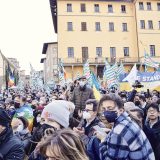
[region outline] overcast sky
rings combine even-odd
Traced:
[[[42,51],[43,43],[56,41],[56,34],[55,36],[52,20],[49,2],[49,0],[0,0],[0,49],[2,52],[6,57],[10,57],[17,58],[20,63],[21,69],[25,69],[28,75],[30,68],[29,63],[31,63],[36,70],[40,70],[44,68],[42,64],[40,64],[40,59],[44,57],[46,55],[42,55]]]

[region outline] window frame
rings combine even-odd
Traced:
[[[113,13],[113,5],[110,4],[108,4],[108,13]],[[110,8],[110,7],[112,7]],[[110,10],[111,9],[111,10]]]
[[[126,13],[126,5],[121,5],[121,13]],[[125,10],[123,12],[123,8],[124,6]]]
[[[73,22],[67,22],[67,31],[73,31]],[[69,25],[70,24],[72,25]],[[70,29],[70,27],[71,27],[71,28]]]
[[[95,31],[101,31],[101,26],[100,22],[95,22]]]
[[[160,2],[158,2],[157,5],[157,10],[160,11]]]
[[[80,6],[80,11],[84,13],[85,11],[86,13],[86,4],[85,3],[81,3]]]
[[[128,27],[127,23],[122,23],[122,31],[124,32],[128,32]]]
[[[99,13],[100,11],[99,4],[94,4],[94,11],[95,13]],[[96,7],[96,5],[97,5],[97,6]]]
[[[148,20],[148,28],[149,30],[153,30],[153,21],[152,20]],[[151,22],[151,23],[150,24],[150,22]]]
[[[150,55],[151,57],[155,57],[156,55],[155,49],[155,45],[150,45]],[[152,49],[152,47],[153,47],[153,48]]]
[[[96,47],[96,57],[102,57],[102,47]],[[99,53],[99,51],[100,51],[100,52]]]
[[[145,28],[145,20],[140,20],[140,29],[145,29]],[[143,25],[142,25],[142,22],[144,22],[144,23],[143,23],[144,24],[144,25]],[[142,26],[144,26],[143,28]]]
[[[114,32],[115,30],[114,26],[114,22],[109,22],[109,30],[110,32]]]
[[[72,12],[72,7],[72,3],[67,3],[67,12]],[[70,4],[71,6],[69,6]]]
[[[123,47],[124,58],[125,57],[129,57],[129,47]],[[126,53],[126,51],[127,51],[127,52]]]
[[[152,9],[152,7],[151,2],[147,2],[147,11],[151,11]]]
[[[87,22],[81,22],[81,31],[87,31]],[[86,24],[84,25],[84,24]],[[85,26],[85,27],[84,27]]]
[[[144,10],[144,3],[143,2],[139,2],[139,10]]]
[[[74,58],[74,47],[68,47],[68,58]]]

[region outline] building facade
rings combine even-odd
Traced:
[[[150,54],[155,61],[160,61],[160,2],[157,0],[145,0],[141,1],[137,0],[87,0],[71,0],[67,1],[63,0],[50,0],[51,11],[52,15],[55,32],[57,33],[58,43],[58,59],[62,60],[67,74],[67,78],[75,78],[78,72],[82,75],[83,69],[83,65],[89,58],[90,65],[92,70],[100,77],[102,77],[104,65],[106,60],[111,64],[123,62],[125,67],[125,71],[129,71],[136,62],[141,70],[144,70],[144,66],[140,64],[142,64],[144,58],[144,54],[146,53]],[[155,69],[150,68],[151,71]]]
[[[58,60],[57,55],[57,42],[53,42],[49,43],[44,43],[43,45],[42,54],[45,54],[46,56],[46,57],[41,59],[41,63],[45,64],[44,65],[43,69],[44,71],[43,73],[44,77],[43,75],[44,79],[44,82],[47,83],[51,81],[55,81],[56,82],[58,81],[57,74],[58,73],[57,70],[57,64]]]

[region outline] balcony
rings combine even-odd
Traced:
[[[112,58],[108,57],[98,57],[96,58],[89,58],[89,60],[88,58],[90,64],[93,65],[104,65],[106,61],[106,59],[109,63],[114,64],[115,62],[120,63],[120,62],[125,63],[136,63],[138,62],[138,58],[136,57],[126,57],[120,58],[122,57],[115,57],[117,58],[113,57]],[[79,65],[83,65],[86,61],[87,59],[79,58],[61,58],[62,63],[63,61],[64,66]]]
[[[150,58],[152,59],[152,60],[159,63],[160,61],[160,56],[155,56]],[[140,62],[144,62],[144,56],[142,57],[140,57]]]

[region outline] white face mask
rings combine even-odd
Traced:
[[[21,124],[17,127],[17,132],[21,132],[24,128],[24,126],[25,125]]]
[[[83,114],[83,119],[86,119],[87,120],[91,118],[91,114],[88,112],[84,111]]]
[[[41,122],[41,117],[37,117],[36,119],[38,123]]]
[[[84,87],[85,84],[87,84],[83,81],[80,81],[79,83],[80,87]]]

